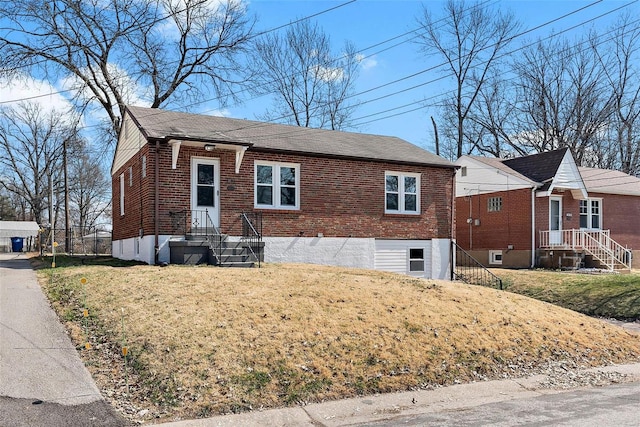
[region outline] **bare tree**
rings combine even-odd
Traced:
[[[597,38],[592,37],[592,45],[602,66],[606,81],[612,93],[612,111],[611,120],[608,124],[611,146],[603,148],[599,159],[602,167],[615,167],[626,173],[638,175],[640,171],[640,76],[637,64],[640,59],[640,30],[636,24],[634,16],[627,14],[621,16],[612,28],[613,36],[611,43],[607,43],[604,49],[598,47],[602,45]]]
[[[69,174],[71,178],[69,196],[74,223],[83,230],[94,227],[99,220],[110,207],[109,196],[110,198],[110,181],[101,164],[89,153],[85,142],[80,142],[77,153],[73,157],[70,162],[69,169]]]
[[[477,135],[477,139],[471,146],[471,151],[500,158],[514,154],[527,154],[522,148],[512,140],[514,109],[513,90],[512,85],[503,76],[501,71],[492,71],[485,84],[480,88],[477,99],[469,113],[470,129],[465,134]]]
[[[170,100],[199,99],[206,94],[212,94],[222,100],[233,92],[233,87],[241,80],[237,55],[247,47],[253,24],[247,17],[245,7],[240,0],[54,0],[21,0],[0,2],[0,16],[5,27],[0,35],[0,49],[3,53],[0,63],[0,70],[44,73],[45,77],[66,79],[68,87],[74,92],[77,106],[96,105],[107,117],[108,130],[116,136],[119,131],[119,121],[126,103],[143,101],[153,107],[164,105]]]
[[[330,37],[317,25],[305,20],[288,27],[286,34],[269,33],[255,43],[257,55],[254,68],[258,77],[257,90],[262,94],[275,93],[272,107],[263,114],[261,118],[270,121],[279,121],[304,127],[343,129],[349,127],[349,120],[355,108],[349,101],[358,73],[359,65],[354,46],[346,42],[343,50],[337,54],[332,53]]]
[[[0,220],[10,221],[13,220],[18,220],[19,214],[17,207],[12,201],[10,195],[8,195],[4,189],[0,187]],[[23,218],[24,221],[28,218]]]
[[[514,61],[514,68],[518,79],[516,84],[518,95],[516,120],[520,124],[517,142],[527,151],[541,152],[564,147],[570,148],[578,164],[587,165],[598,157],[604,131],[609,121],[611,109],[611,98],[604,81],[604,69],[598,60],[594,50],[585,39],[573,42],[560,38],[552,38],[545,41],[541,41],[525,49],[521,57]]]
[[[458,157],[471,151],[465,148],[465,139],[476,142],[479,137],[470,135],[465,136],[465,128],[470,112],[491,69],[498,65],[502,54],[520,27],[513,15],[485,7],[478,3],[470,5],[466,1],[448,0],[445,7],[443,20],[435,19],[426,7],[418,23],[423,31],[417,41],[423,52],[428,55],[435,53],[444,60],[446,73],[452,73],[454,80],[454,89],[443,108],[452,108],[454,117],[456,153]]]
[[[64,140],[75,134],[75,130],[69,127],[62,114],[55,111],[44,112],[40,105],[31,103],[23,103],[14,108],[0,109],[0,172],[3,177],[0,184],[7,192],[15,196],[24,204],[24,208],[36,222],[42,224],[45,217],[46,210],[49,209],[48,221],[53,224],[59,204],[55,202],[55,196],[62,193],[62,158]]]

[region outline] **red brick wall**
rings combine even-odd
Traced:
[[[636,250],[640,250],[640,227],[638,218],[640,218],[640,197],[620,195],[590,193],[589,196],[593,198],[602,198],[602,228],[610,230],[612,239],[613,239],[623,246]]]
[[[531,248],[530,230],[531,218],[530,189],[487,194],[456,198],[456,241],[462,248],[475,250],[506,249],[508,244],[513,244],[515,250],[526,250]],[[612,238],[622,245],[640,251],[640,228],[637,220],[640,216],[640,197],[591,193],[590,198],[602,198],[602,230],[610,230]],[[580,199],[574,199],[570,191],[559,192],[555,191],[552,196],[562,196],[562,229],[580,229]],[[549,197],[535,197],[536,248],[540,244],[539,231],[549,231]],[[501,212],[488,212],[487,206],[488,198],[503,196],[503,208]],[[480,220],[480,226],[467,223],[471,203],[471,218]]]
[[[228,150],[205,151],[201,148],[181,147],[176,170],[171,169],[171,148],[166,144],[160,144],[160,234],[172,234],[169,212],[190,209],[190,160],[192,156],[220,158],[220,219],[222,232],[232,235],[241,235],[240,213],[244,211],[259,211],[263,213],[263,231],[265,236],[297,236],[303,230],[305,236],[311,237],[321,233],[327,237],[370,237],[419,239],[448,238],[451,233],[451,198],[453,193],[454,177],[453,169],[399,165],[375,162],[320,158],[308,156],[264,153],[247,150],[239,174],[235,174],[235,153]],[[300,210],[284,210],[254,209],[254,160],[300,163]],[[145,147],[147,158],[147,178],[137,190],[125,184],[126,197],[124,217],[120,217],[118,175],[134,163],[134,177],[137,173],[135,164],[139,164],[141,156],[136,156],[113,175],[114,240],[137,236],[140,228],[140,209],[134,209],[131,205],[140,204],[140,193],[144,204],[142,211],[144,234],[153,234],[153,187],[154,145]],[[421,215],[388,215],[384,213],[385,171],[395,171],[421,173]]]
[[[553,191],[552,196],[562,196],[562,230],[576,229],[580,228],[579,212],[580,199],[574,199],[572,193],[569,191],[557,192],[559,191]],[[540,246],[540,235],[539,231],[548,231],[550,228],[549,216],[550,202],[550,197],[546,196],[544,197],[536,197],[535,203],[536,205],[536,247]],[[568,218],[567,213],[571,214]]]
[[[456,197],[456,235],[457,243],[464,249],[472,250],[507,249],[508,245],[513,245],[513,250],[529,250],[531,246],[531,189],[522,189],[461,197]],[[488,212],[488,200],[493,197],[502,197],[502,207],[500,211]],[[467,218],[473,218],[472,222],[468,224]],[[476,220],[479,220],[480,224],[476,226]]]
[[[122,167],[116,173],[112,178],[112,206],[113,240],[138,236],[141,229],[145,230],[145,234],[150,234],[149,230],[153,230],[150,220],[149,212],[153,213],[153,194],[150,188],[153,178],[153,160],[149,154],[149,147],[145,145],[139,152]],[[121,217],[120,200],[120,176],[123,172],[125,180],[125,215]],[[142,156],[147,157],[146,178],[142,177]],[[129,185],[129,170],[130,166],[132,171],[132,186]]]

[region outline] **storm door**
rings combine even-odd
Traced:
[[[218,227],[220,214],[219,207],[219,199],[220,195],[219,186],[220,179],[219,166],[219,159],[193,157],[191,163],[191,204],[192,216],[191,227],[201,230],[206,227],[211,227],[212,224]]]
[[[552,245],[560,245],[563,243],[562,234],[562,198],[558,197],[550,197],[549,224],[549,243]]]

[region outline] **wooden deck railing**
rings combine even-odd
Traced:
[[[619,267],[631,270],[632,254],[630,249],[624,247],[611,238],[609,230],[592,230],[570,229],[569,230],[545,231],[540,231],[539,249],[555,249],[582,250],[590,254],[608,269],[612,271]]]

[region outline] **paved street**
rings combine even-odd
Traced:
[[[626,427],[640,427],[640,382],[597,388],[582,389],[556,394],[544,395],[532,398],[517,399],[474,407],[470,407],[406,416],[392,417],[384,421],[356,424],[360,426],[382,427],[409,426],[454,426],[458,427],[469,426],[535,426],[598,427],[609,426]]]
[[[28,261],[22,254],[0,254],[0,426],[58,426],[63,425],[86,426],[119,426],[125,424],[103,399],[89,373],[84,366],[69,338],[44,296]]]

